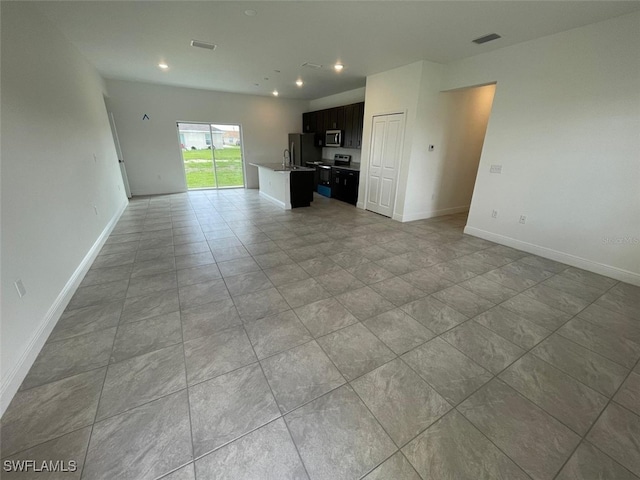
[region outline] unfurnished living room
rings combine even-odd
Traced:
[[[640,479],[640,1],[17,1],[0,1],[1,308],[0,329],[0,479],[329,480]]]

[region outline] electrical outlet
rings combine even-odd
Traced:
[[[493,218],[497,218],[498,214],[498,211],[496,210],[492,210],[492,212],[491,217]]]
[[[490,169],[490,173],[492,173],[501,174],[502,166],[503,165],[491,165]]]
[[[521,215],[519,219],[519,223],[521,224],[525,224],[526,222],[526,216],[522,215]]]
[[[96,205],[93,206],[96,217],[98,214],[98,210]]]
[[[18,279],[18,280],[14,282],[15,287],[20,298],[22,298],[27,293],[25,288],[21,279]]]

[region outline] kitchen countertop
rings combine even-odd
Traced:
[[[271,170],[275,172],[283,172],[281,173],[290,172],[312,172],[316,169],[302,166],[283,167],[282,163],[250,163],[250,165]]]

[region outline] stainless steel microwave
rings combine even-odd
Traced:
[[[325,136],[325,147],[342,147],[342,130],[327,130]]]

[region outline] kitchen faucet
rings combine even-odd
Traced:
[[[287,165],[285,164],[288,163],[290,167],[291,163],[291,158],[289,149],[285,149],[283,153],[283,161],[282,165],[285,169]]]

